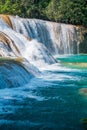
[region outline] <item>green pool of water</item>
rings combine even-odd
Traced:
[[[87,55],[72,55],[68,56],[61,56],[57,58],[59,60],[61,60],[59,61],[63,64],[61,65],[72,68],[83,69],[87,69]]]

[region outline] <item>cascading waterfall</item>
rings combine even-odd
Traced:
[[[25,59],[23,63],[25,66],[25,68],[28,68],[29,72],[33,73],[35,76],[39,71],[37,68],[45,67],[47,65],[52,64],[56,62],[52,55],[63,54],[70,54],[79,53],[79,44],[80,44],[78,36],[79,36],[78,32],[75,26],[62,24],[58,23],[43,21],[44,20],[30,19],[24,19],[17,16],[16,17],[5,15],[0,15],[0,56],[5,57],[21,57]]]
[[[70,54],[79,53],[79,45],[80,43],[78,30],[76,27],[76,26],[61,24],[61,23],[50,22],[41,20],[33,19],[24,19],[17,16],[16,17],[5,15],[0,15],[0,55],[6,57],[6,56],[13,57],[21,57],[25,59],[29,62],[30,66],[34,65],[35,66],[39,68],[44,66],[47,65],[52,64],[56,62],[53,56],[60,54]]]
[[[45,21],[41,20],[33,19],[25,19],[18,17],[18,16],[14,18],[14,17],[10,16],[12,17],[10,17],[12,22],[13,28],[16,32],[23,34],[28,37],[36,39],[40,42],[44,44],[51,53],[55,55],[56,54],[71,54],[78,53],[78,31],[76,27],[71,25],[67,25],[59,23]]]
[[[3,22],[5,21],[0,20],[1,27],[0,28],[0,37],[1,37],[0,39],[1,43],[0,41],[1,45],[0,43],[1,48],[0,55],[3,56],[13,56],[26,58],[27,60],[28,61],[37,66],[37,67],[39,66],[40,68],[41,64],[42,64],[42,65],[55,63],[55,60],[54,59],[44,45],[36,40],[32,40],[21,34],[16,32],[9,27],[8,27],[6,23]],[[4,25],[4,29],[3,27]]]
[[[0,63],[0,89],[9,88],[18,87],[22,85],[24,85],[30,82],[28,81],[33,77],[35,76],[31,73],[28,72],[30,71],[26,71],[26,70],[23,66],[23,65],[16,61],[12,60],[2,60]]]
[[[23,60],[23,64],[28,71],[34,75],[38,75],[39,71],[38,69],[42,68],[50,64],[56,63],[55,59],[52,57],[58,54],[70,54],[79,53],[79,46],[80,42],[79,41],[79,35],[76,27],[71,25],[67,25],[58,23],[43,21],[44,20],[28,19],[24,19],[17,16],[16,17],[5,15],[0,15],[0,56],[5,57],[13,57],[13,58],[17,57],[21,57],[25,60]]]
[[[80,47],[78,46],[82,44],[81,41],[83,38],[81,37],[79,27],[57,23],[40,20],[32,19],[23,19],[17,16],[15,17],[7,15],[0,15],[0,75],[0,130],[32,130],[37,129],[44,130],[42,129],[51,130],[49,129],[56,130],[64,130],[62,129],[70,130],[74,129],[78,130],[82,130],[87,120],[87,113],[87,102],[85,97],[84,99],[85,94],[87,97],[87,55],[78,54],[80,55],[73,55],[79,53]],[[59,55],[61,54],[74,54],[72,55]]]

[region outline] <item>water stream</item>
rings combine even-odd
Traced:
[[[40,20],[32,19],[24,19],[17,17],[10,17],[13,25],[13,30],[4,20],[0,19],[0,75],[0,130],[83,130],[87,129],[87,122],[85,125],[84,120],[87,120],[87,61],[87,54],[79,54],[78,38],[76,30],[74,26],[54,23]]]

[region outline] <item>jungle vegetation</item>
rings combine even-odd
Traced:
[[[87,0],[0,0],[0,14],[5,14],[16,15],[26,18],[26,17],[29,18],[35,18],[47,20],[53,21],[57,22],[66,23],[72,24],[79,25],[87,26]]]

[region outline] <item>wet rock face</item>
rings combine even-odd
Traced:
[[[87,33],[84,34],[84,39],[83,40],[80,44],[79,49],[80,47],[80,53],[87,53]]]
[[[87,28],[86,28],[82,26],[79,27],[77,26],[78,39],[79,47],[79,53],[87,53]]]
[[[80,94],[87,96],[87,88],[81,88],[79,91]]]
[[[4,52],[7,52],[9,57],[10,56],[16,55],[14,52],[14,51],[11,45],[13,44],[13,46],[18,54],[20,54],[20,52],[15,43],[9,36],[4,33],[5,32],[0,31],[0,56],[6,56],[6,53]],[[15,54],[12,54],[13,53]]]
[[[1,15],[0,13],[0,17],[13,29],[13,27],[12,23],[10,19],[10,16],[8,15],[3,15],[5,14]]]

